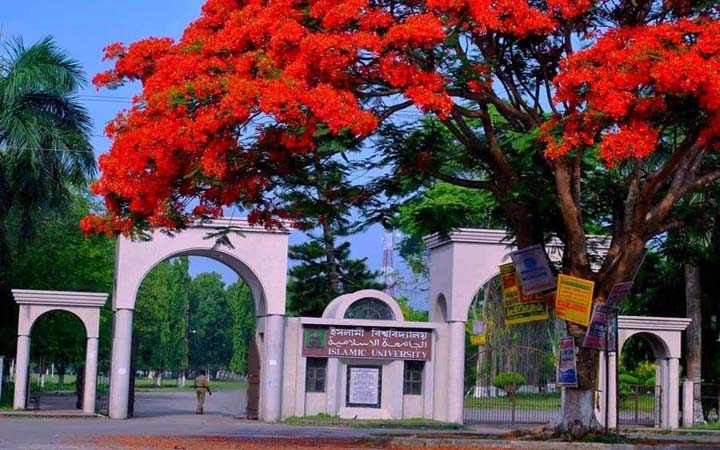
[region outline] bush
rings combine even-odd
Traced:
[[[656,380],[655,376],[652,376],[646,380],[645,383],[646,386],[655,386],[656,384]]]
[[[617,376],[621,384],[630,385],[636,385],[643,384],[637,377],[631,374],[627,373],[621,373]]]
[[[655,377],[656,363],[648,361],[643,361],[638,364],[633,371],[633,375],[634,375],[643,383],[647,385],[649,379]]]
[[[517,388],[525,384],[526,382],[525,378],[521,374],[514,372],[506,372],[496,375],[493,381],[493,385],[508,392],[512,393]]]

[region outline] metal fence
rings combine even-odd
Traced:
[[[5,407],[9,407],[13,405],[14,391],[14,383],[9,380],[9,377],[3,379],[2,384],[0,387],[0,406]]]
[[[621,384],[619,390],[618,413],[618,424],[629,425],[660,427],[661,397],[662,388],[658,385],[654,386]]]
[[[464,424],[523,424],[546,423],[556,418],[559,413],[561,405],[561,390],[556,385],[556,362],[552,353],[525,346],[505,346],[494,348],[485,348],[466,361],[466,393],[464,401]]]
[[[97,414],[108,416],[109,414],[109,378],[107,375],[107,370],[99,370],[98,373],[96,383],[96,403],[95,408]]]
[[[716,422],[720,422],[720,383],[700,383],[699,396],[700,394],[700,402],[702,406],[702,412],[704,421],[709,423]]]

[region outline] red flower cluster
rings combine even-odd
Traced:
[[[570,108],[565,117],[548,122],[544,127],[549,157],[558,157],[579,146],[598,143],[601,155],[609,166],[629,158],[643,158],[657,149],[660,135],[665,127],[676,124],[689,114],[694,114],[700,122],[701,135],[699,145],[720,146],[720,22],[701,19],[622,29],[609,32],[588,49],[577,53],[568,60],[556,81],[558,103],[567,103]],[[549,132],[559,125],[563,128],[559,139],[553,138]]]
[[[128,232],[138,227],[181,227],[195,218],[219,216],[225,206],[240,204],[251,209],[251,219],[267,224],[280,212],[269,194],[278,178],[292,170],[294,157],[315,151],[313,132],[322,124],[333,133],[350,133],[362,138],[376,129],[380,111],[409,99],[419,110],[446,118],[456,102],[449,91],[481,96],[495,89],[493,57],[458,55],[458,33],[475,42],[477,53],[500,42],[548,42],[548,55],[556,61],[563,48],[555,45],[566,23],[578,31],[591,22],[596,0],[408,0],[402,3],[364,0],[207,0],[200,18],[188,26],[180,40],[149,38],[127,46],[116,43],[105,48],[105,56],[116,64],[93,80],[98,87],[113,87],[129,81],[142,81],[143,93],[106,128],[113,147],[100,159],[101,177],[93,189],[105,197],[109,216],[83,220],[85,232]],[[576,146],[598,144],[607,163],[652,153],[678,98],[695,98],[706,119],[702,142],[715,143],[719,131],[718,56],[720,30],[716,22],[704,19],[609,31],[590,48],[569,58],[557,80],[557,100],[571,106],[565,115],[544,127],[549,156],[563,155]],[[668,0],[675,10],[694,7],[695,0]],[[550,137],[562,128],[560,141]]]

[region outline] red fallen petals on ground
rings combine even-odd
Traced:
[[[448,446],[402,445],[388,444],[372,440],[341,440],[309,438],[287,439],[249,439],[209,436],[177,437],[171,437],[149,436],[145,437],[129,436],[109,436],[74,441],[83,444],[87,444],[96,450],[231,450],[273,450],[277,449],[300,450],[332,450],[336,449],[355,450],[450,450],[466,449],[469,447]],[[488,446],[481,446],[486,450],[499,450],[504,447]]]

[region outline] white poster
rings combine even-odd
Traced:
[[[354,405],[379,405],[380,380],[380,367],[349,367],[348,403]]]
[[[543,247],[538,244],[512,252],[510,256],[519,278],[522,289],[524,295],[530,295],[556,288],[556,283],[549,266]]]

